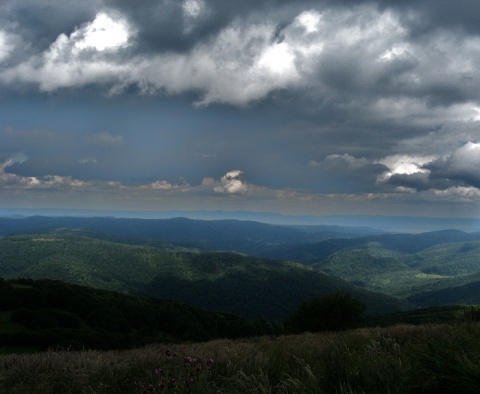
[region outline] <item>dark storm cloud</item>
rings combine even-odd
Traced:
[[[401,2],[389,0],[368,1],[354,0],[299,1],[283,0],[247,0],[234,2],[221,0],[191,0],[192,4],[198,3],[200,9],[190,35],[186,25],[185,5],[189,1],[171,0],[144,0],[140,1],[120,0],[86,0],[81,2],[46,0],[40,2],[32,0],[8,1],[1,7],[3,25],[18,29],[33,49],[44,49],[62,33],[70,34],[77,26],[92,20],[96,13],[110,9],[121,11],[139,29],[139,44],[145,50],[161,51],[165,50],[182,51],[191,48],[195,43],[215,34],[236,20],[252,18],[260,20],[271,15],[278,23],[278,27],[287,26],[300,11],[310,9],[324,10],[334,7],[353,7],[363,4],[374,4],[380,9],[391,9],[398,13],[414,38],[421,33],[425,34],[442,29],[462,30],[467,34],[478,34],[480,30],[478,19],[480,12],[480,6],[477,0],[463,0],[453,4],[447,0],[405,1]]]
[[[140,1],[120,0],[90,0],[92,4],[70,9],[69,18],[62,18],[62,25],[54,24],[50,21],[34,17],[35,8],[27,4],[15,10],[13,16],[26,22],[35,19],[32,29],[44,30],[44,36],[54,40],[59,34],[88,21],[95,15],[93,9],[97,12],[107,9],[119,10],[138,28],[139,50],[143,52],[171,51],[181,52],[189,49],[197,43],[212,36],[228,25],[234,20],[251,17],[258,20],[269,14],[275,14],[279,21],[279,26],[291,20],[295,11],[317,3],[312,1],[297,1],[293,7],[291,0],[269,0],[265,1],[247,0],[234,2],[221,0],[194,0],[190,1],[170,0],[144,0]],[[46,9],[37,3],[37,8],[41,8],[41,14],[47,15]],[[190,18],[188,14],[189,4],[193,14]]]
[[[387,184],[396,188],[402,188],[419,191],[438,190],[443,190],[441,191],[460,186],[466,186],[461,182],[457,182],[459,181],[446,178],[435,178],[426,173],[415,173],[413,174],[398,174],[392,175]]]
[[[23,36],[28,50],[32,52],[44,50],[62,33],[70,33],[79,25],[95,17],[96,9],[100,2],[96,0],[87,0],[75,2],[69,1],[45,0],[40,1],[32,0],[22,0],[20,1],[5,1],[0,7],[0,19],[2,26],[7,28],[9,31],[16,32]]]
[[[401,2],[388,0],[381,2],[396,9],[404,14],[413,35],[426,34],[433,33],[439,29],[446,29],[461,30],[468,34],[480,34],[480,27],[478,23],[478,16],[480,13],[480,5],[478,1],[474,0],[464,0],[453,3],[448,0],[431,0],[419,1],[413,0]]]
[[[383,98],[406,98],[423,100],[431,106],[445,106],[479,99],[474,65],[480,62],[478,38],[470,28],[463,32],[455,29],[462,15],[476,12],[476,7],[470,2],[460,3],[450,17],[444,12],[445,1],[427,8],[414,1],[401,6],[394,2],[364,2],[258,1],[228,2],[216,0],[154,1],[92,0],[77,7],[53,9],[53,2],[5,6],[6,14],[18,21],[14,29],[31,49],[34,57],[15,68],[6,70],[2,79],[12,84],[16,81],[38,83],[44,91],[99,84],[110,90],[111,94],[127,91],[127,87],[136,86],[143,92],[165,92],[176,95],[192,92],[200,94],[197,104],[226,103],[236,105],[246,105],[257,100],[274,99],[276,91],[288,91],[292,97],[309,96],[315,106],[332,104],[339,107],[352,105],[371,106]],[[89,50],[89,33],[102,27],[109,31],[124,29],[125,40],[106,49],[98,48],[96,53]],[[413,33],[416,21],[426,19],[429,27],[424,29],[441,35],[417,36]],[[460,58],[449,56],[461,46]],[[39,57],[37,44],[45,51]],[[434,10],[434,15],[427,14],[425,9]],[[45,18],[54,13],[56,18]]]
[[[140,2],[134,2],[126,0],[106,0],[104,5],[119,10],[130,18],[129,19],[139,30],[138,36],[140,44],[140,49],[144,51],[154,51],[165,50],[182,51],[187,49],[193,45],[197,37],[189,37],[184,34],[183,21],[182,2],[178,1],[162,0],[147,0]]]
[[[434,181],[441,181],[461,185],[472,186],[480,189],[480,144],[476,144],[470,142],[457,149],[448,156],[440,158],[425,166],[430,172],[430,178]]]
[[[465,188],[473,188],[480,189],[480,175],[478,171],[480,167],[480,144],[469,142],[446,155],[429,160],[425,159],[425,164],[418,165],[418,159],[412,158],[409,161],[407,157],[396,161],[401,164],[397,166],[397,170],[387,176],[385,184],[391,186],[411,189],[420,191],[431,190],[445,190],[458,187]],[[385,173],[388,174],[389,168]]]
[[[412,174],[395,174],[390,177],[387,183],[391,186],[396,187],[411,189],[420,190],[429,190],[432,186],[432,182],[428,179],[428,175],[424,173],[416,173]],[[442,190],[452,185],[442,185]]]

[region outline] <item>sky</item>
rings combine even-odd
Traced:
[[[2,0],[0,7],[0,208],[54,208],[144,211],[191,210],[242,210],[299,215],[403,215],[437,217],[480,217],[480,2],[476,0],[333,1],[233,0]]]

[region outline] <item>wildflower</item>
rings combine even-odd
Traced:
[[[162,375],[163,371],[161,368],[155,368],[153,372],[154,374],[154,375],[158,376]]]
[[[150,384],[146,386],[145,386],[143,390],[144,393],[151,392],[153,392],[154,388],[155,387],[151,384]]]
[[[192,361],[191,357],[185,357],[184,360],[185,364],[190,364]]]
[[[213,365],[213,359],[208,359],[205,363],[206,366],[209,367]]]
[[[157,387],[158,387],[158,388],[160,391],[166,388],[166,384],[164,382],[160,382]]]

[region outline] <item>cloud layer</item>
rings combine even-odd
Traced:
[[[92,0],[81,2],[48,0],[43,2],[6,0],[0,7],[0,99],[6,103],[0,114],[0,180],[3,188],[20,193],[31,190],[103,190],[152,201],[164,194],[194,204],[196,195],[239,204],[260,204],[284,211],[289,204],[302,204],[305,211],[340,209],[326,203],[330,198],[362,205],[391,201],[393,210],[401,201],[407,212],[416,202],[420,213],[425,203],[452,204],[467,213],[466,203],[478,207],[480,184],[478,171],[480,152],[480,27],[480,4],[472,0],[452,4],[444,0],[410,1],[287,1],[277,0],[230,2],[215,0],[154,1]]]
[[[259,17],[235,18],[227,25],[197,41],[184,50],[141,51],[142,25],[134,25],[129,17],[113,9],[98,12],[93,19],[78,26],[70,33],[62,33],[43,51],[31,54],[0,72],[1,80],[8,85],[27,83],[36,85],[43,91],[97,84],[103,85],[106,92],[119,92],[129,86],[134,86],[144,93],[166,92],[173,94],[196,92],[198,104],[225,103],[235,105],[247,105],[253,101],[265,98],[273,92],[284,89],[301,89],[299,95],[309,91],[318,100],[356,100],[361,93],[361,101],[393,106],[389,101],[392,97],[402,97],[406,102],[422,100],[430,106],[479,101],[477,65],[480,58],[480,37],[466,35],[456,30],[442,29],[435,34],[426,35],[419,39],[412,35],[411,27],[405,21],[405,16],[387,8],[382,10],[370,4],[342,8],[296,10],[287,21],[275,14]],[[192,25],[179,36],[188,36],[195,27],[194,20],[207,13],[207,2],[191,1],[164,5],[165,9],[182,13],[184,22]],[[14,28],[14,32],[4,31],[0,32],[0,60],[7,61],[15,51],[13,37],[22,33]]]

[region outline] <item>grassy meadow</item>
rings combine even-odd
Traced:
[[[386,328],[362,328],[334,333],[322,333],[230,340],[218,340],[200,343],[182,344],[158,344],[125,351],[71,351],[67,349],[53,349],[42,353],[0,355],[0,392],[12,394],[23,393],[34,394],[73,393],[77,394],[162,392],[171,393],[373,393],[477,393],[480,386],[480,323],[458,323],[429,325],[398,325]]]

